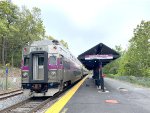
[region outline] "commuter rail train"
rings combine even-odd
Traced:
[[[21,69],[22,79],[22,88],[24,89],[24,93],[34,96],[52,96],[56,93],[63,90],[65,86],[67,86],[77,81],[82,78],[86,73],[87,75],[87,70],[83,67],[79,60],[74,57],[69,51],[67,48],[66,48],[56,40],[43,40],[39,41],[34,41],[33,43],[29,44],[23,48],[22,55],[22,65]]]

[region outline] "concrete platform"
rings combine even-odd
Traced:
[[[94,81],[91,77],[90,75],[88,78],[85,78],[77,84],[71,89],[61,98],[49,108],[46,112],[47,113],[150,113],[150,89],[137,87],[131,84],[124,82],[108,78],[104,78],[105,82],[106,91],[108,92],[103,92],[95,86]]]
[[[101,90],[97,89],[94,83],[94,80],[90,77],[88,77],[80,87],[69,101],[63,108],[60,113],[149,113],[149,111],[148,111],[142,107],[133,102],[129,98],[129,101],[126,97],[126,95],[130,95],[131,92],[125,91],[127,90],[120,91],[111,87],[110,84],[116,84],[114,83],[110,83],[111,81],[105,84],[107,92],[102,92]]]
[[[91,77],[90,77],[85,80],[85,81],[80,87],[74,95],[70,100],[65,106],[62,111],[62,113],[66,111],[66,113],[100,113],[100,111],[105,111],[101,109],[105,108],[104,107],[104,106],[108,106],[106,102],[105,104],[105,100],[110,98],[111,93],[110,95],[108,91],[107,90],[106,88],[106,90],[107,92],[103,92],[95,86],[94,81]]]

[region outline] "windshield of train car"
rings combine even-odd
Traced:
[[[38,57],[38,65],[44,65],[44,57]]]
[[[63,58],[60,58],[60,64],[63,64]]]
[[[49,61],[50,64],[52,65],[56,65],[56,60],[57,62],[56,57],[57,56],[50,56]]]
[[[28,66],[29,64],[29,57],[24,57],[24,66]]]

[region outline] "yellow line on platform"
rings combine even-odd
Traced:
[[[71,98],[77,90],[85,80],[88,76],[87,76],[84,78],[70,90],[59,100],[52,105],[45,113],[59,113],[66,104]]]

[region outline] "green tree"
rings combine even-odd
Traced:
[[[128,60],[127,58],[128,63],[124,65],[126,65],[131,68],[127,70],[127,69],[124,71],[129,72],[130,72],[131,75],[138,76],[150,76],[150,56],[149,58],[150,54],[150,43],[148,41],[150,38],[150,21],[144,22],[146,21],[141,21],[140,25],[137,25],[137,27],[134,31],[134,35],[130,41],[129,40],[130,45],[127,53],[128,55]]]
[[[1,29],[0,33],[1,41],[0,39],[1,47],[1,60],[3,65],[5,65],[5,61],[7,60],[8,47],[9,39],[12,34],[11,35],[11,31],[14,31],[15,29],[13,25],[16,23],[17,18],[18,14],[18,10],[17,6],[14,5],[8,2],[4,1],[0,1],[0,22],[1,20],[0,25],[1,25],[0,29]]]
[[[146,21],[141,21],[140,25],[137,25],[137,27],[134,31],[134,35],[130,41],[129,42],[129,47],[127,51],[121,58],[120,62],[119,63],[119,69],[118,74],[120,75],[131,76],[150,76],[150,57],[149,59],[150,53],[150,43],[148,41],[150,38],[150,21],[144,22]]]
[[[35,40],[38,40],[43,38],[45,34],[45,29],[42,21],[40,17],[40,11],[41,13],[40,9],[36,8],[33,8],[31,11],[25,7],[24,6],[20,12],[19,17],[17,21],[16,27],[19,29],[15,31],[13,35],[13,39],[11,44],[10,55],[12,56],[10,56],[12,60],[12,64],[13,64],[13,60],[14,54],[16,58],[15,62],[17,63],[15,65],[19,63],[21,61],[17,60],[18,59],[20,59],[21,57],[21,48],[26,44],[29,42],[31,42]],[[19,55],[13,53],[17,52],[20,53],[20,55]]]
[[[121,58],[124,53],[123,49],[122,49],[121,45],[118,46],[116,45],[114,50],[118,52],[121,56],[121,57],[114,61],[113,61],[105,66],[103,70],[104,73],[109,74],[118,74],[119,65]]]
[[[54,40],[55,38],[51,36],[45,36],[46,39],[50,40]]]
[[[60,40],[60,42],[62,45],[68,49],[68,43],[63,40]]]
[[[110,73],[114,74],[117,73],[118,75],[131,76],[146,76],[146,77],[150,76],[150,42],[147,41],[150,40],[150,21],[144,22],[146,21],[141,21],[140,25],[137,25],[136,29],[134,29],[134,35],[130,41],[129,42],[129,46],[128,50],[120,53],[121,55],[121,57],[117,60],[111,63],[106,66],[107,72]],[[120,68],[117,68],[117,72],[111,72],[112,68],[111,67],[115,68],[116,66]],[[120,48],[116,47],[116,49],[120,50]]]
[[[9,2],[4,1],[0,1],[0,60],[4,66],[5,64],[5,62],[10,62],[12,59],[12,64],[15,62],[16,67],[19,63],[20,65],[21,58],[21,54],[22,48],[26,43],[41,39],[44,37],[45,33],[45,28],[42,21],[40,16],[41,14],[41,12],[39,8],[34,8],[31,10],[27,9],[26,7],[22,7],[21,11],[16,5],[15,5]],[[15,56],[15,60],[14,58]],[[15,61],[13,61],[14,59]]]

